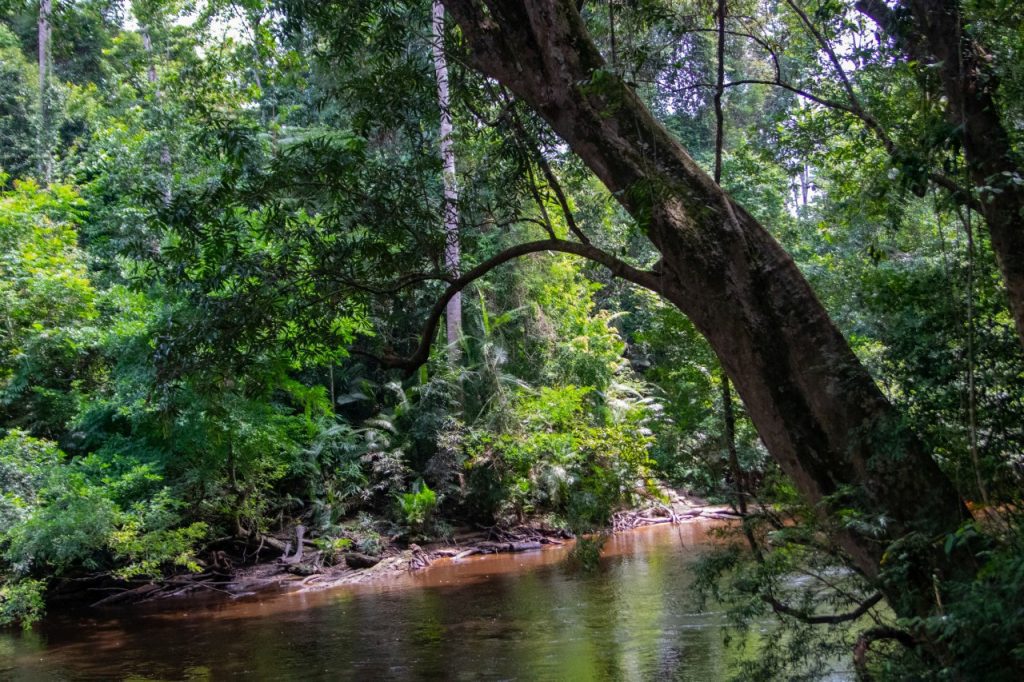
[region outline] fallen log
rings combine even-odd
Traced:
[[[457,554],[453,557],[453,561],[457,561],[461,560],[470,556],[476,555],[481,553],[481,549],[474,547],[462,551]]]
[[[674,520],[669,517],[655,517],[637,516],[636,519],[639,522],[645,525],[652,525],[659,524],[670,523]]]
[[[135,599],[157,590],[161,589],[161,586],[155,583],[149,583],[136,588],[128,589],[109,595],[91,604],[90,608],[113,604],[123,601]]]
[[[369,568],[378,564],[381,560],[380,558],[358,552],[348,552],[344,554],[345,563],[348,567],[354,569],[365,568]]]
[[[449,558],[454,557],[460,553],[460,550],[454,549],[443,548],[439,549],[433,550],[433,554],[437,557],[442,558]]]

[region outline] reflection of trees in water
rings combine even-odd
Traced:
[[[300,671],[305,679],[665,679],[722,680],[727,662],[717,615],[696,613],[685,597],[692,579],[686,564],[701,536],[699,528],[664,526],[612,538],[598,571],[587,574],[574,573],[560,563],[547,563],[547,557],[502,557],[500,561],[466,563],[463,585],[458,567],[440,574],[453,581],[452,586],[280,596],[226,603],[210,608],[184,606],[180,612],[147,615],[136,612],[121,620],[91,620],[87,628],[71,617],[51,620],[38,635],[0,634],[0,653],[28,675],[65,677],[113,675],[135,679],[212,679],[241,674],[267,679],[290,679]],[[481,580],[481,570],[492,565],[496,575]],[[506,572],[515,562],[525,567],[516,572]]]

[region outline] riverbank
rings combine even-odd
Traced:
[[[325,549],[306,537],[301,527],[292,528],[292,539],[264,535],[253,554],[260,559],[250,565],[240,565],[225,550],[212,550],[202,572],[175,576],[159,582],[98,588],[104,594],[98,599],[77,600],[91,608],[118,607],[202,594],[232,599],[270,591],[318,592],[341,586],[387,581],[410,573],[428,570],[442,562],[458,563],[479,555],[532,552],[576,542],[569,532],[534,520],[511,528],[459,528],[450,537],[419,543],[390,542],[378,555],[369,555],[346,548],[337,550]],[[727,506],[697,504],[673,493],[666,502],[657,502],[649,506],[616,512],[605,532],[614,534],[646,526],[716,520],[737,520],[735,512]]]
[[[251,596],[231,599],[212,591],[130,607],[76,611],[55,608],[28,634],[14,629],[0,633],[0,679],[23,680],[185,680],[256,679],[279,680],[465,680],[682,679],[712,682],[726,679],[730,657],[723,644],[723,615],[702,609],[692,600],[693,564],[704,551],[722,542],[714,531],[725,522],[697,520],[661,523],[609,535],[603,546],[598,567],[583,572],[570,560],[572,541],[535,551],[470,556],[464,559],[439,558],[426,570],[396,572],[387,578],[325,590],[270,589]]]

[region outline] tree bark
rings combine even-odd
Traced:
[[[1024,345],[1024,183],[1024,166],[1014,152],[996,100],[1000,80],[991,65],[991,55],[964,29],[964,18],[958,0],[903,0],[893,10],[882,0],[858,0],[856,8],[875,22],[910,59],[937,66],[941,77],[949,121],[962,130],[963,151],[971,184],[979,195],[980,210],[985,219],[1008,294],[1009,304],[1020,342]]]
[[[452,141],[453,128],[450,105],[448,71],[444,48],[444,5],[438,0],[434,0],[432,8],[432,52],[437,86],[440,120],[439,143],[443,168],[445,247],[445,267],[453,278],[459,278],[461,265],[459,237],[455,156]],[[459,364],[461,357],[462,314],[461,307],[461,293],[456,293],[448,303],[446,310],[446,333],[449,364],[454,367]]]
[[[769,451],[805,497],[825,518],[843,509],[855,510],[865,524],[836,525],[837,540],[857,570],[877,580],[895,609],[902,613],[925,613],[930,609],[930,590],[886,584],[880,562],[891,543],[913,534],[931,540],[957,528],[967,513],[953,485],[907,429],[834,325],[790,256],[746,210],[736,203],[697,165],[622,80],[608,71],[572,0],[445,0],[446,7],[461,27],[474,65],[531,105],[571,147],[637,221],[662,256],[663,266],[656,289],[690,318],[715,349]],[[909,580],[930,586],[932,573],[953,573],[940,551],[927,551],[910,570]]]
[[[40,0],[39,4],[37,33],[38,43],[38,58],[39,102],[40,120],[38,137],[39,173],[44,185],[49,185],[52,173],[52,160],[50,142],[49,79],[50,66],[52,0]]]

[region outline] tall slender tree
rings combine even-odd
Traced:
[[[453,127],[451,111],[447,61],[444,50],[444,5],[438,0],[434,0],[432,7],[432,51],[440,119],[439,142],[443,171],[443,210],[445,233],[445,267],[451,277],[459,277],[461,268],[460,243],[458,224],[458,192],[456,178],[456,160],[452,141]],[[448,358],[451,365],[456,367],[461,357],[460,342],[462,331],[461,293],[456,293],[448,302],[446,308],[446,333]]]
[[[52,0],[40,0],[38,12],[38,52],[39,108],[40,122],[38,132],[38,149],[39,177],[46,186],[50,183],[52,172],[52,152],[50,140],[50,132],[51,126],[49,106],[49,89],[50,73],[52,68],[50,59],[52,31],[51,21],[52,13]]]
[[[715,130],[715,147],[713,177],[716,184],[721,185],[722,177],[724,142],[724,115],[723,100],[725,89],[725,61],[727,0],[718,0],[716,14],[716,87],[713,101],[716,125]],[[737,452],[735,432],[735,416],[731,385],[728,375],[723,369],[720,373],[721,396],[723,412],[724,435],[729,465],[736,493],[737,507],[741,514],[746,515],[747,509],[742,471]]]

